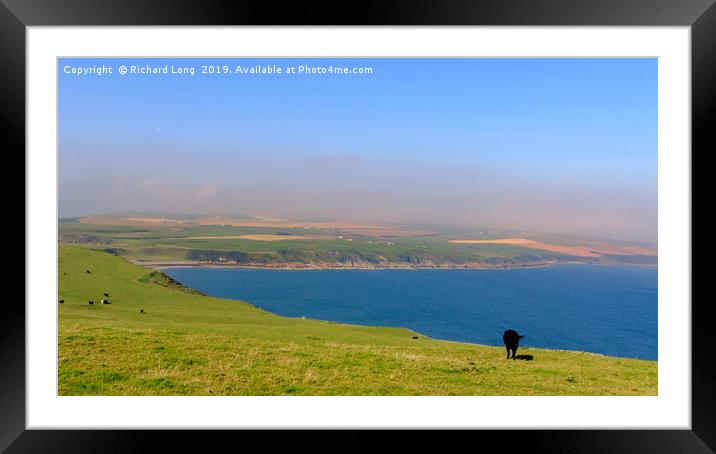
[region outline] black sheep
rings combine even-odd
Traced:
[[[519,344],[519,339],[523,338],[524,336],[519,335],[516,331],[512,330],[506,330],[503,335],[503,339],[507,352],[507,360],[510,356],[510,352],[512,352],[512,359],[515,359],[515,355]]]

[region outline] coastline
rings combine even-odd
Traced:
[[[192,268],[196,267],[207,268],[278,270],[282,271],[325,270],[464,270],[468,269],[477,270],[500,270],[544,268],[559,265],[587,265],[610,266],[630,266],[654,268],[658,268],[658,264],[620,263],[592,263],[577,261],[557,261],[529,264],[503,264],[495,265],[480,263],[461,264],[421,265],[394,264],[390,265],[377,265],[341,266],[330,264],[278,264],[274,265],[256,264],[243,264],[187,261],[183,262],[173,261],[156,261],[128,260],[133,264],[156,270],[179,268]]]
[[[550,262],[518,265],[508,264],[499,265],[481,264],[467,264],[459,265],[455,264],[445,265],[408,265],[400,264],[367,266],[369,265],[349,266],[341,266],[329,264],[284,264],[270,265],[248,264],[225,264],[213,262],[173,262],[129,260],[131,263],[153,269],[159,270],[177,268],[192,268],[196,267],[209,268],[244,269],[278,270],[287,271],[318,270],[426,270],[430,269],[453,270],[476,269],[490,270],[509,269],[542,268],[562,264],[586,264],[582,262]]]
[[[288,270],[373,270],[399,269],[403,270],[416,269],[441,269],[445,270],[454,269],[512,269],[543,268],[558,265],[586,265],[590,263],[578,262],[555,262],[523,266],[503,266],[499,267],[493,266],[472,267],[460,266],[404,266],[382,267],[300,267],[294,268],[228,264],[215,264],[200,262],[180,262],[176,261],[168,262],[154,262],[124,259],[131,263],[161,272],[162,269],[181,268],[194,268],[198,267],[211,268],[221,268],[234,269],[238,268],[251,269]],[[658,362],[658,357],[654,359],[628,356],[610,355],[605,353],[582,350],[572,350],[528,345],[524,345],[523,349],[531,349],[588,354],[611,358],[630,359],[645,361]],[[400,328],[409,330],[422,337],[433,340],[453,343],[491,347],[498,347],[502,345],[476,343],[444,338],[437,338],[428,336],[411,328],[400,326],[394,326],[394,328]],[[262,310],[283,318],[294,319],[307,319],[307,317],[292,317],[278,314],[261,307]],[[205,296],[211,296],[202,293],[182,283],[177,282],[178,286],[196,292]],[[309,319],[331,323],[346,324],[346,322],[313,318]],[[256,307],[260,307],[244,300],[228,298],[229,300],[241,302]],[[616,265],[629,266],[634,264],[595,264],[605,266],[612,266]],[[648,265],[636,264],[636,266],[656,267],[656,265]],[[357,326],[372,327],[375,325],[354,325]]]
[[[197,268],[256,269],[281,270],[285,271],[292,270],[373,270],[399,269],[404,270],[433,269],[441,269],[445,270],[454,269],[512,269],[543,268],[555,265],[587,265],[583,262],[562,262],[530,266],[518,266],[470,268],[462,267],[383,267],[371,267],[361,268],[355,267],[315,268],[293,268],[265,267],[241,265],[212,264],[198,263],[177,263],[162,265],[158,265],[158,262],[136,263],[136,264],[159,271],[174,268]],[[629,356],[611,355],[604,353],[581,350],[573,350],[525,345],[521,348],[528,351],[533,349],[594,355],[610,358],[629,359],[644,361],[650,361],[658,363],[658,357],[654,359]],[[428,336],[411,328],[400,326],[393,326],[393,328],[407,329],[424,338],[438,341],[487,347],[501,347],[501,344],[482,344],[445,338],[436,338]],[[291,319],[310,319],[307,317],[292,317],[275,313],[264,308],[260,309],[278,316]],[[311,317],[310,320],[341,324],[351,324],[340,321],[315,318]],[[258,307],[248,301],[229,298],[229,300],[236,301]],[[195,289],[182,283],[177,284],[183,288],[195,291]],[[355,324],[355,326],[374,327],[384,327],[376,325],[365,325]],[[598,264],[605,266],[612,266],[616,264]],[[656,265],[645,265],[649,267]]]
[[[606,263],[588,263],[576,261],[570,262],[553,262],[541,264],[518,266],[445,266],[409,266],[399,265],[387,267],[350,267],[310,266],[296,267],[264,266],[229,264],[222,264],[199,262],[130,262],[161,272],[166,269],[185,268],[244,269],[271,270],[279,271],[324,270],[436,270],[472,269],[477,270],[497,270],[545,268],[557,265],[583,265],[618,266],[657,267],[657,265]],[[654,359],[635,356],[627,356],[611,355],[606,353],[583,350],[573,350],[527,345],[523,345],[523,349],[529,350],[533,349],[596,355],[603,357],[658,362],[658,357]],[[422,337],[438,341],[489,347],[501,347],[501,344],[483,344],[446,338],[431,337],[417,331],[413,328],[402,326],[391,326],[395,328],[400,328],[409,330]],[[244,300],[231,299],[257,307],[280,317],[295,319],[308,319],[308,317],[291,317],[273,312]],[[331,323],[346,324],[346,322],[311,317],[310,319]],[[180,286],[191,290],[195,289],[179,282]],[[379,325],[358,325],[354,326],[377,327],[384,327]]]

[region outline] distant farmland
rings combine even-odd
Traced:
[[[174,218],[145,215],[104,215],[59,221],[60,243],[81,244],[102,249],[135,261],[196,263],[266,267],[366,268],[383,267],[416,267],[465,268],[541,266],[559,263],[603,263],[657,264],[657,250],[644,244],[614,243],[596,240],[490,229],[471,230],[437,226],[410,226],[278,220],[269,218],[215,218],[197,217]]]

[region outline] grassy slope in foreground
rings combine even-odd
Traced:
[[[427,339],[406,329],[366,327],[276,316],[242,302],[208,297],[149,278],[151,271],[110,254],[80,247],[59,245],[59,298],[66,301],[59,306],[59,395],[613,395],[655,395],[657,391],[657,363],[576,352],[531,349],[521,352],[535,355],[533,362],[505,360],[503,348]],[[109,292],[111,305],[98,304],[104,292]]]

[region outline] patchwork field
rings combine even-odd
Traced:
[[[249,218],[209,217],[201,217],[189,219],[175,219],[167,217],[145,216],[130,216],[90,216],[79,218],[80,222],[87,224],[102,225],[116,225],[140,227],[150,227],[189,224],[199,226],[222,226],[279,229],[306,229],[336,231],[360,235],[381,236],[400,236],[407,237],[431,234],[436,232],[424,229],[415,229],[404,226],[317,221],[296,221],[257,216]]]
[[[84,246],[59,245],[59,284],[58,325],[58,379],[60,395],[657,395],[657,362],[609,357],[586,353],[522,348],[519,353],[534,355],[534,361],[505,360],[503,348],[434,340],[405,329],[367,327],[277,316],[240,301],[211,298],[186,288],[157,271],[129,263],[126,259]],[[97,303],[108,292],[110,304]]]
[[[564,236],[536,234],[488,229],[474,230],[437,226],[399,226],[318,221],[292,221],[261,217],[234,217],[166,216],[149,213],[92,216],[76,219],[59,220],[60,243],[89,245],[135,261],[252,266],[260,267],[371,268],[375,267],[412,268],[416,267],[465,268],[540,266],[562,263],[638,264],[655,265],[657,261],[657,249],[645,244],[616,243]]]
[[[449,242],[459,244],[502,244],[515,245],[550,251],[573,256],[582,257],[598,257],[607,255],[626,256],[632,255],[657,256],[656,250],[643,247],[633,246],[615,246],[602,243],[597,243],[593,245],[581,246],[570,246],[550,244],[525,238],[509,238],[505,239],[481,240],[449,240]]]
[[[336,236],[326,235],[288,235],[266,234],[253,234],[251,235],[237,235],[217,236],[195,237],[189,237],[186,239],[212,240],[243,239],[257,241],[282,241],[305,240],[315,240],[336,239]]]

